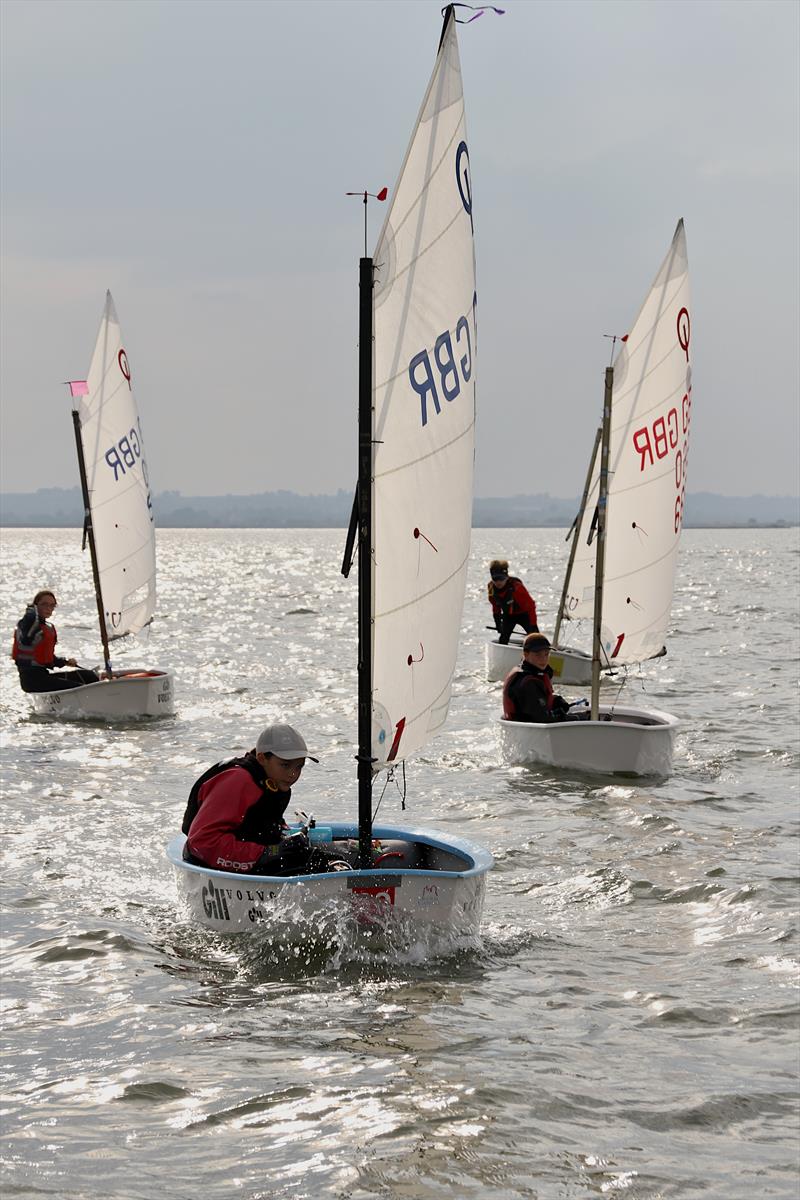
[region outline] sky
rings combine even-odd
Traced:
[[[344,193],[394,185],[436,56],[442,5],[424,0],[1,0],[0,488],[9,493],[78,483],[69,400],[61,381],[85,378],[107,290],[113,294],[133,375],[154,490],[203,495],[289,490],[313,495],[353,488],[356,476],[357,275],[363,247],[363,205]],[[477,379],[476,495],[579,494],[600,413],[611,334],[631,325],[682,217],[686,225],[692,294],[693,405],[689,492],[800,494],[798,178],[800,6],[793,0],[508,0],[503,17],[488,13],[459,29],[471,166],[481,340]],[[383,216],[377,205],[370,222],[371,250]]]

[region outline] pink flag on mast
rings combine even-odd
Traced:
[[[87,381],[70,381],[68,384],[70,391],[71,397],[80,397],[88,394],[89,390]]]

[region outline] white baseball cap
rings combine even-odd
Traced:
[[[301,734],[288,724],[274,724],[265,728],[259,736],[256,745],[257,753],[270,753],[285,759],[308,758],[317,763],[319,759],[310,754],[305,741]]]

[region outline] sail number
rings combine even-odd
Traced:
[[[151,513],[152,521],[152,504],[150,492],[147,465],[144,456],[140,425],[137,417],[138,430],[132,428],[104,453],[104,458],[109,468],[113,470],[115,483],[136,465],[140,463],[144,481],[147,488],[147,506]]]
[[[663,460],[672,451],[675,455],[675,479],[674,530],[678,532],[683,521],[691,412],[691,367],[687,369],[686,388],[680,407],[680,416],[677,407],[670,408],[666,416],[660,416],[651,423],[636,430],[632,436],[633,448],[640,457],[639,468],[641,473],[659,460]]]
[[[690,317],[687,307],[681,307],[677,315],[676,330],[677,342],[686,357],[685,389],[680,406],[680,416],[677,405],[670,408],[666,416],[659,416],[653,422],[638,429],[632,435],[633,448],[640,457],[639,465],[640,473],[674,452],[674,478],[675,488],[674,511],[674,533],[678,533],[682,525],[684,513],[692,393],[691,370],[689,359],[690,331]]]
[[[461,315],[455,326],[455,338],[448,329],[437,337],[433,350],[433,363],[427,349],[423,349],[410,360],[408,370],[410,384],[420,399],[421,423],[423,427],[428,423],[429,401],[438,415],[441,411],[441,395],[448,402],[455,400],[461,392],[462,386],[470,381],[472,373],[472,342],[468,318]]]

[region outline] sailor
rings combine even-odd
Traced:
[[[584,714],[570,714],[570,705],[564,698],[553,692],[552,682],[553,671],[548,662],[550,643],[545,634],[534,632],[526,636],[523,645],[523,662],[509,673],[504,682],[503,693],[503,703],[504,717],[508,720],[537,723],[558,722],[568,720],[586,719]]]
[[[518,624],[526,633],[538,631],[537,615],[535,603],[520,579],[509,575],[509,565],[506,559],[494,559],[489,563],[490,579],[488,586],[488,599],[492,607],[494,623],[499,635],[498,640],[499,644],[508,644],[512,632]]]
[[[255,748],[243,756],[216,764],[203,774],[192,787],[183,822],[183,831],[188,835],[183,858],[219,870],[264,875],[294,875],[327,869],[327,855],[310,845],[306,832],[290,833],[283,818],[291,797],[292,786],[298,782],[307,758],[316,763],[300,733],[287,724],[272,724],[259,735]]]
[[[50,620],[57,603],[54,593],[49,590],[40,590],[34,597],[15,629],[11,654],[18,668],[20,685],[24,692],[53,692],[99,682],[99,675],[91,669],[81,668],[68,672],[54,671],[67,666],[78,668],[75,658],[64,658],[56,655],[57,630]]]

